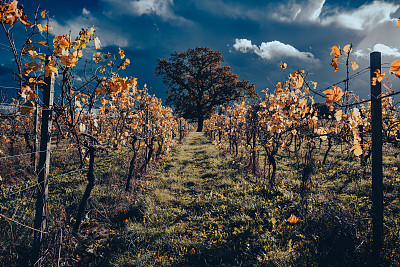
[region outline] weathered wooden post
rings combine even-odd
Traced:
[[[381,83],[377,81],[375,86],[371,84],[371,117],[372,151],[372,215],[373,231],[372,258],[371,260],[375,267],[380,265],[381,253],[383,246],[383,180],[382,157],[382,106],[380,96],[381,98]],[[381,70],[381,52],[372,52],[370,55],[370,78],[376,77],[375,71]]]
[[[48,187],[48,178],[50,162],[51,130],[52,132],[52,112],[54,96],[54,73],[45,78],[45,84],[43,87],[43,103],[41,131],[38,172],[38,187],[36,203],[36,210],[34,222],[34,228],[41,232],[35,231],[32,249],[32,260],[31,264],[37,266],[41,266],[41,253],[44,233],[47,227],[47,209]],[[49,64],[50,58],[46,59],[46,66]]]

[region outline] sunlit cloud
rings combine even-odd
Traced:
[[[233,46],[236,50],[245,53],[251,52],[254,53],[264,60],[279,59],[291,58],[295,58],[306,61],[317,61],[312,53],[306,52],[302,52],[290,45],[277,41],[266,42],[262,42],[260,46],[252,44],[251,40],[243,39],[235,39],[235,43]]]

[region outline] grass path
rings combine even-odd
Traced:
[[[241,266],[254,265],[259,261],[261,252],[266,241],[265,236],[267,229],[273,226],[268,219],[268,214],[258,191],[253,191],[254,184],[245,180],[232,159],[217,151],[215,147],[200,133],[191,133],[177,149],[163,167],[151,176],[142,196],[137,202],[131,213],[136,215],[129,220],[122,235],[123,249],[113,260],[114,265],[151,266]]]

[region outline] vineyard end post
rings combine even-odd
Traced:
[[[35,231],[32,247],[32,255],[31,262],[32,266],[41,266],[41,254],[44,235],[47,227],[47,210],[48,188],[48,179],[50,163],[50,148],[51,142],[52,120],[52,112],[54,97],[54,73],[45,78],[45,84],[43,87],[43,105],[42,114],[41,131],[40,144],[38,172],[38,184],[35,215],[34,224],[34,228],[41,232]],[[49,64],[49,57],[46,61],[46,66]]]
[[[376,81],[376,85],[371,85],[371,123],[372,145],[372,212],[373,234],[372,254],[374,266],[380,266],[381,262],[381,253],[383,246],[383,180],[382,157],[382,115],[381,92],[381,83]],[[370,78],[376,77],[376,71],[381,69],[381,52],[372,52],[370,55]]]

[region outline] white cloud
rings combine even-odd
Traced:
[[[393,48],[383,44],[379,43],[373,47],[373,51],[377,51],[382,53],[380,54],[387,56],[400,57],[400,52],[397,48]]]
[[[232,46],[237,50],[244,53],[251,52],[255,53],[263,59],[268,60],[276,58],[278,59],[282,59],[290,57],[295,58],[306,61],[317,61],[312,53],[306,52],[302,52],[290,45],[282,43],[278,41],[266,42],[262,42],[260,46],[254,45],[250,40],[244,39],[235,39],[235,44]]]
[[[254,52],[258,50],[258,48],[257,46],[252,44],[251,40],[243,39],[235,39],[235,43],[233,46],[235,49],[243,53],[246,53],[250,51],[250,52]]]
[[[270,12],[273,13],[269,16],[274,20],[284,22],[311,22],[320,23],[325,26],[329,26],[335,24],[341,27],[356,30],[364,30],[389,21],[396,21],[391,16],[400,8],[400,4],[394,4],[379,0],[363,5],[356,9],[349,11],[336,11],[334,15],[324,17],[321,13],[325,3],[325,0],[318,0],[298,1],[294,0],[284,4],[281,4],[276,7],[271,4]],[[331,12],[335,10],[330,10]]]
[[[85,8],[83,8],[82,13],[84,15],[90,15],[90,11]]]
[[[359,49],[355,51],[354,55],[357,57],[359,57],[367,59],[369,58],[369,53],[374,52],[372,51],[381,52],[382,56],[385,56],[399,58],[400,56],[400,50],[397,48],[386,45],[384,44],[378,43],[374,45],[372,49],[371,48],[363,49]]]
[[[108,5],[110,9],[105,13],[109,16],[129,15],[134,16],[151,15],[155,15],[160,17],[164,20],[170,20],[184,22],[188,22],[183,17],[177,16],[174,12],[174,4],[173,0],[111,0],[101,0]]]
[[[314,22],[319,21],[320,15],[325,2],[325,0],[310,0],[305,3],[297,3],[296,1],[292,1],[288,3],[284,4],[278,5],[278,7],[272,8],[272,13],[271,18],[278,21],[289,22],[295,21],[308,22]]]
[[[390,21],[396,21],[390,17],[400,8],[400,5],[396,5],[391,3],[387,3],[383,1],[375,1],[372,3],[366,4],[352,11],[339,13],[335,15],[322,19],[322,25],[328,26],[334,23],[344,28],[355,30],[363,30],[373,28],[380,24]]]
[[[133,9],[132,12],[135,13],[140,16],[144,14],[155,14],[161,17],[166,18],[174,18],[175,14],[174,16],[172,9],[173,3],[174,5],[173,0],[140,0],[136,1],[131,1],[130,4]]]
[[[196,7],[207,12],[220,16],[235,18],[245,18],[253,21],[264,22],[269,19],[284,22],[300,21],[303,22],[312,22],[319,21],[320,15],[325,2],[325,0],[300,0],[280,1],[284,3],[277,4],[277,1],[271,1],[263,7],[249,7],[249,5],[244,3],[233,3],[222,0],[204,0],[200,1],[196,1]]]
[[[363,49],[358,49],[353,52],[354,56],[356,56],[356,58],[368,58],[368,54],[367,52],[362,50]]]

